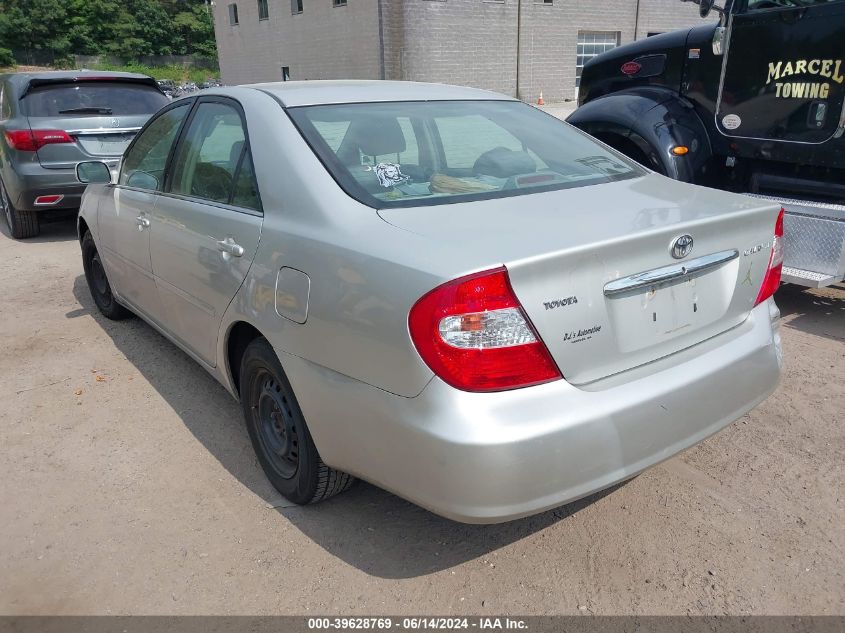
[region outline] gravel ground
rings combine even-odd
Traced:
[[[845,614],[845,544],[843,394],[845,379],[845,287],[812,292],[787,287],[779,291],[787,369],[781,386],[769,400],[713,438],[616,489],[553,512],[499,526],[467,526],[444,520],[374,487],[364,484],[333,500],[310,508],[272,508],[279,500],[254,459],[237,404],[189,358],[140,320],[112,323],[97,315],[84,280],[72,222],[55,222],[37,240],[13,242],[2,224],[0,283],[0,393],[0,614],[397,614],[416,613],[619,614]]]

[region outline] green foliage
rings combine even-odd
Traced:
[[[132,62],[122,65],[108,64],[104,63],[92,65],[86,67],[96,70],[131,72],[148,75],[158,79],[168,79],[180,83],[191,81],[198,83],[208,80],[219,78],[219,71],[199,68],[187,68],[178,65],[160,66],[155,67],[137,63]]]
[[[206,0],[0,0],[0,47],[30,51],[45,51],[53,54],[59,64],[72,60],[73,55],[113,55],[128,61],[151,55],[192,55],[217,59],[212,17]]]
[[[4,67],[13,66],[15,62],[12,51],[7,48],[0,47],[0,67]]]

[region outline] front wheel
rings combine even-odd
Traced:
[[[597,135],[597,138],[636,162],[661,175],[666,175],[667,171],[659,157],[659,153],[654,149],[650,147],[648,152],[644,151],[635,143],[629,139],[616,135]]]
[[[1,179],[0,181],[0,207],[6,220],[8,226],[12,237],[18,239],[36,237],[40,232],[40,228],[38,215],[33,211],[22,211],[15,208]]]
[[[258,338],[248,345],[242,360],[240,375],[240,390],[242,406],[250,438],[264,472],[275,488],[290,501],[302,505],[322,501],[349,488],[356,481],[352,476],[331,468],[324,463],[317,451],[295,396],[275,353],[265,338]]]
[[[131,312],[121,305],[114,299],[108,279],[91,233],[86,231],[81,242],[84,273],[91,294],[100,312],[106,317],[112,320],[121,320],[132,316]]]

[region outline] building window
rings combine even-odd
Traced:
[[[591,32],[579,32],[577,46],[576,69],[576,86],[580,86],[580,81],[583,69],[586,62],[600,54],[619,46],[620,38],[620,32]]]
[[[291,0],[291,10],[292,14],[301,14],[303,11],[303,0]]]
[[[269,15],[268,0],[257,0],[258,8],[258,15],[259,21],[267,20],[269,19]]]
[[[346,6],[347,4],[347,0],[333,0],[333,6],[335,7]]]
[[[239,24],[238,12],[238,8],[236,3],[232,3],[228,5],[228,9],[230,24],[232,26]]]

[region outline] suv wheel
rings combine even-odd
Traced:
[[[14,208],[3,182],[0,179],[0,204],[12,237],[18,239],[34,237],[38,235],[40,231],[38,216],[34,211],[21,211]]]

